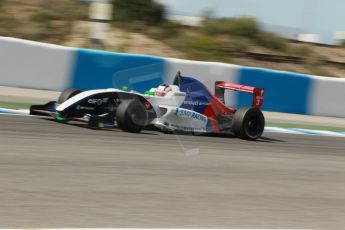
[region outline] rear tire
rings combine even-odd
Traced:
[[[82,92],[81,90],[73,88],[67,88],[69,89],[65,89],[60,95],[57,101],[58,104],[61,104],[66,101],[70,98]]]
[[[148,115],[143,104],[136,100],[131,100],[127,101],[123,101],[118,107],[116,113],[116,119],[118,127],[124,131],[128,132],[137,133],[144,129],[148,122]]]
[[[233,129],[235,133],[235,135],[239,137],[240,138],[248,140],[255,140],[261,136],[264,130],[265,125],[265,121],[263,113],[257,108],[251,107],[253,108],[241,108],[237,110],[234,116],[233,123]]]

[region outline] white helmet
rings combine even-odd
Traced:
[[[172,91],[172,87],[170,85],[166,84],[162,84],[158,86],[155,92],[157,96],[165,96],[168,92]]]

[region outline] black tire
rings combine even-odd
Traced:
[[[148,122],[148,115],[143,104],[140,102],[136,100],[130,100],[128,101],[123,101],[118,107],[116,113],[116,119],[118,127],[124,131],[128,132],[137,133],[144,129]]]
[[[58,104],[61,104],[66,101],[70,98],[82,92],[81,90],[73,88],[67,88],[69,89],[65,89],[60,95],[57,101]]]
[[[243,139],[250,140],[255,140],[261,136],[264,130],[265,125],[265,121],[263,113],[258,109],[253,107],[251,108],[241,108],[237,110],[234,116],[233,123],[233,130],[236,136]]]

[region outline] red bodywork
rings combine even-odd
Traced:
[[[223,89],[226,89],[236,91],[244,92],[253,94],[253,98],[252,107],[254,107],[260,109],[263,103],[264,89],[262,88],[258,88],[250,86],[241,85],[227,82],[218,82],[220,81],[216,82],[216,87]]]
[[[220,133],[219,124],[217,118],[221,116],[233,115],[237,110],[237,109],[229,107],[224,104],[224,98],[220,99],[217,95],[213,95],[209,104],[206,108],[203,114],[209,118],[211,122],[213,131],[215,133]],[[215,85],[216,89],[222,91],[222,96],[224,96],[224,90],[230,90],[242,92],[249,93],[253,94],[252,108],[253,107],[260,109],[263,103],[264,90],[263,88],[259,88],[237,84],[232,83],[228,82],[217,81]]]

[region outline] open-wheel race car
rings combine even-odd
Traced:
[[[172,85],[162,84],[157,87],[145,92],[144,94],[133,91],[129,91],[127,86],[120,90],[113,88],[82,91],[75,89],[67,89],[63,91],[57,101],[53,101],[43,105],[34,105],[30,107],[30,115],[51,116],[56,120],[63,122],[74,121],[72,120],[86,122],[90,128],[101,127],[112,127],[116,126],[127,132],[139,132],[150,127],[153,127],[163,131],[182,131],[196,133],[229,133],[241,138],[249,140],[254,140],[260,137],[264,131],[265,121],[263,114],[260,109],[263,102],[264,89],[248,86],[241,85],[220,81],[215,81],[215,95],[212,94],[204,84],[194,78],[183,76],[178,72]],[[253,101],[251,106],[237,109],[226,106],[224,98],[225,90],[233,90],[253,94]]]

